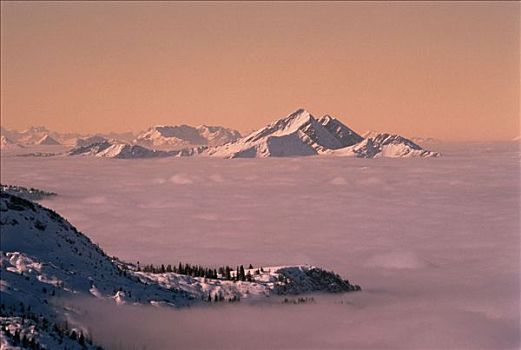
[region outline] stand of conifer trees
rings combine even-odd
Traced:
[[[148,264],[141,267],[138,261],[137,270],[149,273],[174,273],[196,277],[202,277],[214,279],[219,279],[235,281],[253,281],[253,277],[250,271],[246,273],[243,265],[238,266],[234,269],[227,265],[217,268],[219,269],[205,267],[201,265],[192,265],[188,263],[184,264],[180,262],[177,266],[169,264],[165,266],[164,264],[158,265]],[[261,270],[257,269],[253,274],[260,274]],[[249,270],[253,269],[253,267],[250,263]]]

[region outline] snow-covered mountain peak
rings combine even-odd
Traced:
[[[325,149],[339,147],[339,142],[323,127],[318,122],[310,113],[303,109],[299,109],[294,112],[269,124],[262,128],[234,142],[222,146],[209,149],[206,153],[207,155],[227,158],[246,157],[267,157],[302,156],[315,155]]]
[[[280,127],[284,130],[289,130],[286,132],[291,132],[291,131],[304,125],[312,121],[316,121],[314,117],[306,110],[301,108],[290,114],[286,117],[281,119],[271,124],[276,125]]]
[[[149,129],[149,131],[158,133],[162,136],[165,137],[175,137],[180,135],[183,133],[193,133],[195,136],[194,128],[190,126],[185,124],[183,124],[176,126],[164,125],[160,125],[154,126]]]
[[[247,157],[280,157],[318,155],[324,154],[331,155],[340,155],[372,158],[376,156],[395,157],[410,157],[414,156],[427,157],[439,155],[435,152],[426,151],[413,142],[398,135],[383,133],[372,133],[370,138],[364,138],[331,115],[325,115],[318,120],[314,118],[312,114],[303,109],[299,109],[285,117],[281,118],[254,132],[234,142],[218,147],[210,148],[203,153],[207,155],[226,158]]]
[[[414,157],[436,157],[440,155],[438,152],[429,151],[424,149],[412,141],[400,135],[385,133],[370,132],[365,134],[366,138],[362,141],[354,145],[336,150],[330,151],[329,154],[343,156],[354,156],[362,158],[390,157],[391,158]]]
[[[316,122],[316,120],[307,110],[303,109],[299,109],[294,112],[287,117],[280,120],[278,123],[284,125],[284,129],[288,132],[291,132],[307,124],[307,123]]]
[[[51,131],[46,128],[47,127],[39,126],[33,127],[35,126],[31,127],[29,127],[29,128],[21,132],[22,133],[28,134],[41,133],[48,133]]]
[[[78,146],[72,149],[67,154],[71,156],[86,155],[108,158],[130,159],[143,158],[149,158],[162,157],[171,155],[175,155],[165,151],[153,150],[144,147],[115,140],[109,140],[101,139],[96,142],[87,142],[85,146]]]
[[[205,145],[215,146],[234,141],[241,136],[239,132],[235,130],[226,128],[219,126],[212,126],[202,125],[197,127],[193,127],[189,125],[183,124],[181,125],[157,125],[150,128],[137,136],[133,143],[144,146],[149,147],[159,148],[172,150],[192,147],[197,146],[207,146]]]
[[[35,143],[38,145],[59,145],[60,143],[53,138],[48,134],[46,134]]]
[[[135,144],[153,147],[167,147],[171,148],[180,147],[186,147],[190,145],[201,144],[206,144],[207,141],[201,137],[196,129],[190,126],[182,124],[184,125],[173,126],[167,125],[159,125],[153,126],[143,133],[139,134],[134,141]]]
[[[244,141],[249,142],[254,142],[269,136],[286,136],[295,133],[296,131],[312,124],[317,124],[316,120],[310,113],[303,109],[299,109],[285,117],[281,118],[254,132],[244,138]]]
[[[286,119],[290,119],[295,118],[303,120],[307,120],[313,117],[310,112],[303,108],[300,108],[287,116]]]
[[[327,118],[326,127],[310,113],[304,109],[299,109],[285,117],[279,119],[235,142],[208,150],[206,154],[225,158],[246,157],[265,157],[304,156],[321,154],[333,149],[341,148],[354,143],[361,138],[354,132],[338,121],[333,122],[331,117]]]
[[[397,144],[403,144],[408,146],[416,150],[421,150],[422,148],[418,145],[412,141],[402,136],[396,134],[384,133],[377,133],[379,134],[374,134],[370,137],[373,141],[374,142],[382,145]]]

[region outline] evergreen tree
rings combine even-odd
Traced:
[[[21,330],[17,329],[16,328],[15,333],[13,337],[13,341],[15,345],[18,345],[20,341],[20,331]]]
[[[81,346],[85,346],[85,338],[82,332],[81,332],[79,337],[78,340],[78,341]]]
[[[239,274],[239,278],[241,281],[245,281],[246,279],[245,274],[245,270],[242,264],[240,267]]]
[[[21,344],[23,348],[28,347],[28,339],[26,335],[24,333],[21,338]]]
[[[225,275],[225,279],[227,280],[231,280],[231,271],[229,266],[226,266]]]

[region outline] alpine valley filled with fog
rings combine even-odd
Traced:
[[[220,126],[157,125],[138,134],[62,134],[40,127],[22,131],[2,129],[1,178],[1,317],[2,348],[17,345],[29,348],[106,348],[110,349],[217,348],[515,348],[519,347],[520,141],[457,143],[372,132],[359,134],[340,119],[327,115],[317,118],[301,108],[247,135]]]

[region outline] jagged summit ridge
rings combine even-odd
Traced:
[[[373,134],[368,137],[362,137],[337,119],[329,115],[325,115],[317,120],[311,113],[301,108],[283,118],[279,119],[256,131],[236,141],[217,147],[212,147],[202,153],[210,156],[228,158],[253,157],[259,158],[274,157],[325,155],[353,156],[366,158],[381,157],[428,157],[440,155],[435,152],[426,151],[411,141],[399,135],[381,134]]]
[[[215,146],[234,141],[242,136],[235,130],[226,128],[219,126],[212,126],[202,125],[195,127],[183,124],[174,126],[170,125],[157,125],[150,128],[137,136],[133,143],[144,146],[156,148],[163,148],[172,150],[196,146]]]
[[[393,158],[416,157],[436,157],[440,155],[438,152],[429,151],[424,149],[412,141],[400,135],[385,133],[379,133],[371,132],[364,140],[352,146],[336,150],[332,150],[329,154],[339,156],[353,156],[361,158],[371,158],[386,157]]]
[[[247,142],[254,142],[259,140],[267,136],[283,136],[288,135],[309,124],[314,118],[310,113],[303,109],[298,109],[298,110],[290,114],[286,117],[280,119],[271,123],[264,127],[252,133],[243,139]]]
[[[328,149],[334,149],[342,147],[340,141],[336,138],[307,111],[303,109],[299,109],[287,116],[275,121],[260,129],[234,142],[218,147],[211,148],[207,151],[207,155],[227,158],[248,157],[266,157],[301,156],[316,155],[321,153]]]

